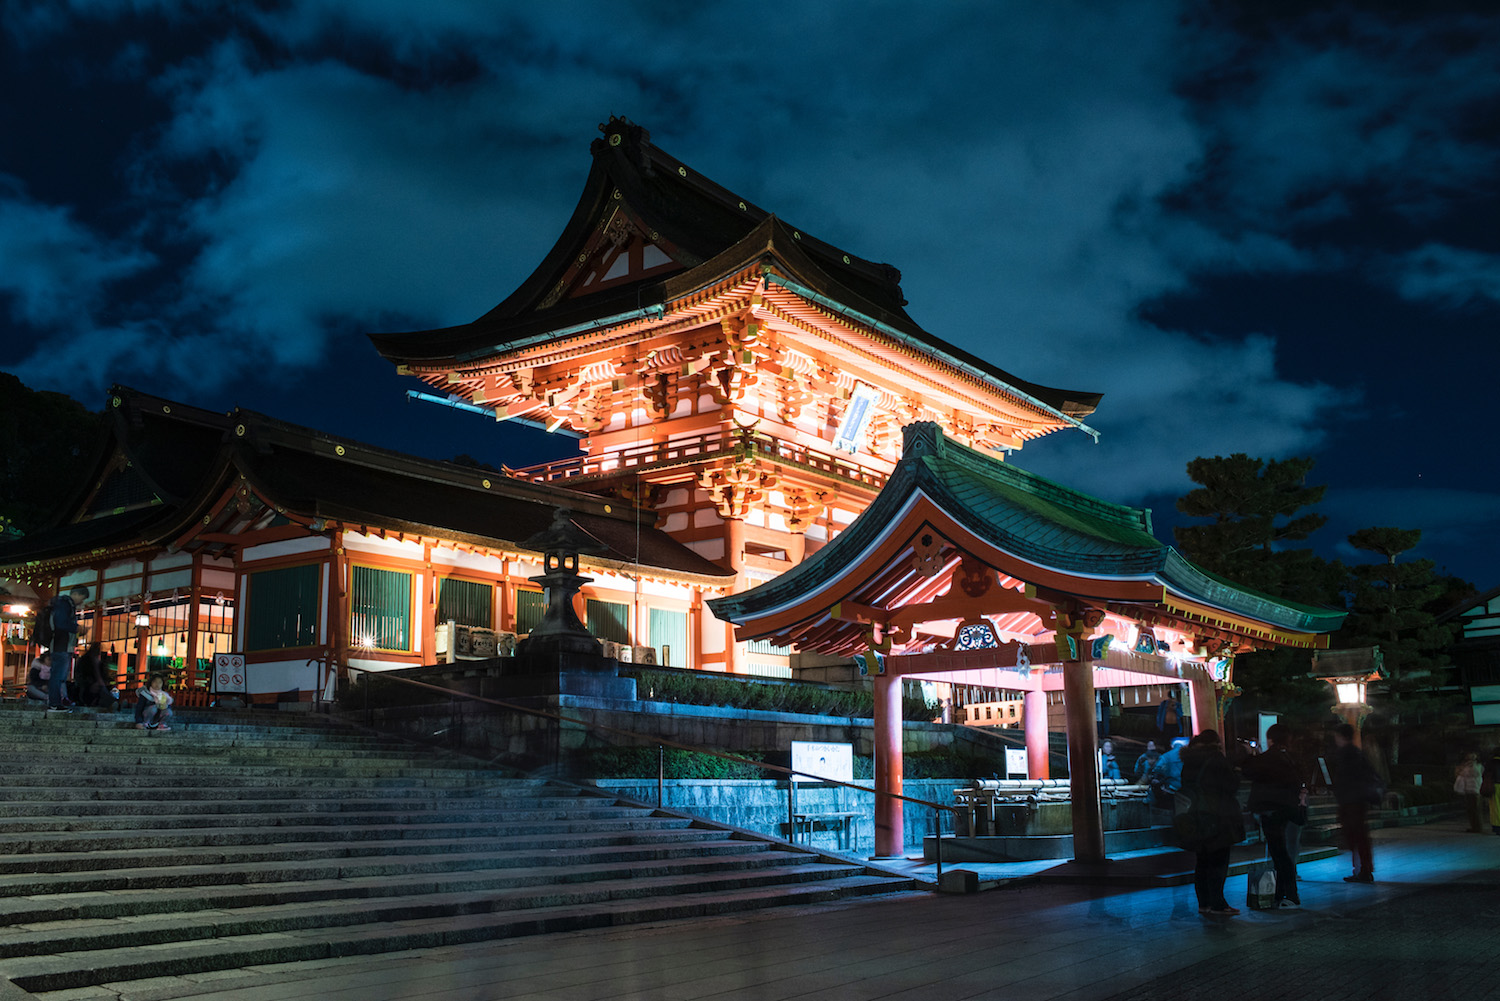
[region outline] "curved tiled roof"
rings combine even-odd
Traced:
[[[615,117],[602,127],[606,137],[592,143],[593,165],[573,214],[556,244],[531,275],[505,300],[472,323],[430,330],[368,335],[379,352],[391,362],[417,365],[477,359],[548,339],[549,335],[664,304],[751,265],[786,272],[855,317],[870,320],[936,358],[955,360],[987,380],[1020,390],[1046,406],[1078,418],[1096,409],[1101,394],[1058,389],[1027,382],[927,332],[906,313],[900,272],[890,265],[866,260],[818,239],[733,193],[652,145],[645,129]],[[548,296],[575,261],[612,203],[622,204],[678,265],[679,269],[548,304]]]
[[[976,538],[1032,567],[1073,576],[1083,587],[1111,581],[1157,584],[1167,593],[1287,632],[1326,633],[1342,624],[1344,613],[1258,594],[1201,569],[1152,535],[1149,511],[1104,501],[1060,485],[945,438],[936,424],[920,423],[907,426],[904,456],[872,505],[828,545],[788,573],[746,592],[709,601],[715,614],[740,626],[773,611],[782,612],[803,602],[823,608],[841,599],[839,577],[895,529],[912,499],[920,494]]]
[[[113,457],[120,454],[151,487],[155,497],[143,507],[91,514],[83,506],[87,489],[58,525],[0,545],[0,568],[89,558],[100,551],[166,545],[184,534],[241,476],[257,492],[291,514],[469,543],[481,547],[525,550],[524,540],[549,525],[556,507],[570,508],[575,523],[606,546],[595,565],[634,566],[717,584],[734,576],[654,527],[650,514],[640,526],[636,515],[601,497],[450,463],[427,460],[336,437],[244,410],[216,414],[117,386],[111,392],[111,446],[102,449],[89,482],[100,483],[119,465]]]

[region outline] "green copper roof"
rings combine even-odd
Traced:
[[[737,623],[821,592],[887,529],[898,521],[901,509],[920,491],[974,535],[1023,560],[1053,570],[1101,578],[1151,580],[1184,597],[1282,629],[1303,632],[1328,632],[1342,624],[1343,613],[1273,598],[1247,590],[1199,568],[1152,535],[1149,511],[1104,501],[1060,485],[946,438],[935,424],[921,422],[906,426],[903,457],[876,501],[860,517],[813,557],[776,579],[743,593],[709,601],[718,617]]]

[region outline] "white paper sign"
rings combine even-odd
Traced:
[[[808,781],[822,779],[846,782],[853,782],[852,744],[805,741],[791,741],[793,781]]]
[[[1005,752],[1005,759],[1007,778],[1012,779],[1029,779],[1027,753],[1025,748],[1006,747]]]

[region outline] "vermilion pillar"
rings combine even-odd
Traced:
[[[874,853],[876,858],[895,858],[904,855],[904,818],[903,801],[895,798],[903,793],[903,775],[901,682],[899,677],[887,674],[874,677],[874,730],[875,744],[874,763],[876,796],[875,805],[875,838]]]
[[[1079,639],[1080,659],[1063,662],[1063,684],[1069,764],[1074,860],[1080,862],[1103,862],[1105,858],[1099,784],[1095,694],[1091,660],[1087,652],[1086,640]],[[1066,641],[1059,634],[1059,648],[1066,651]]]
[[[1190,679],[1189,684],[1192,709],[1192,728],[1194,735],[1206,729],[1219,729],[1217,698],[1213,683],[1206,677]]]
[[[738,574],[732,590],[736,593],[748,590],[755,585],[745,574],[745,523],[739,518],[725,518],[723,523],[725,552],[724,565]],[[738,673],[743,669],[732,625],[726,622],[723,626],[725,633],[725,648],[724,659],[726,673]]]
[[[1023,725],[1027,751],[1028,777],[1032,779],[1050,779],[1049,742],[1047,700],[1045,691],[1025,691],[1023,702]]]

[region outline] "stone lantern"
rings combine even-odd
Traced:
[[[513,672],[502,689],[509,695],[578,695],[631,701],[635,700],[635,680],[618,677],[618,662],[604,656],[602,643],[590,633],[575,611],[575,599],[583,585],[593,579],[577,574],[579,555],[604,553],[608,549],[574,523],[571,509],[556,508],[551,526],[523,542],[524,548],[543,552],[543,573],[529,579],[543,587],[546,605],[542,619],[516,647]]]
[[[526,548],[543,552],[543,574],[528,578],[543,587],[546,606],[542,620],[517,647],[518,655],[530,657],[564,654],[576,654],[602,659],[603,645],[591,634],[576,613],[574,599],[584,585],[593,579],[577,574],[579,555],[603,553],[606,548],[573,524],[571,509],[556,508],[551,526],[523,542]]]

